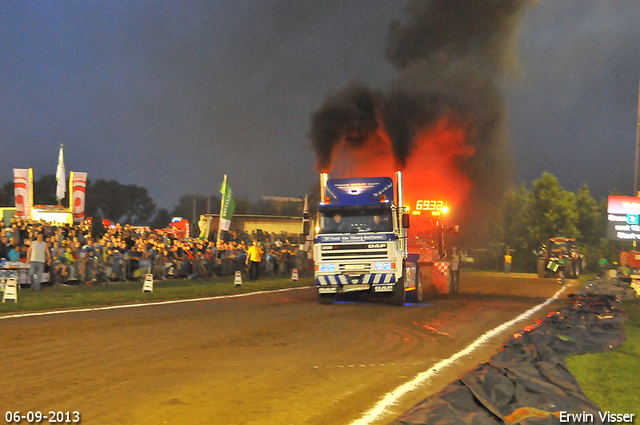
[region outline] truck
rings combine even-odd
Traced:
[[[574,238],[556,237],[549,239],[546,245],[542,246],[538,254],[537,263],[537,273],[539,278],[545,278],[557,276],[560,271],[564,271],[564,276],[568,278],[578,278],[583,270],[584,255],[578,253],[576,249],[576,242]],[[556,267],[560,263],[564,263],[562,267]]]
[[[408,207],[404,206],[402,182],[402,172],[396,172],[396,182],[390,177],[378,177],[329,179],[326,173],[321,174],[321,189],[316,232],[313,249],[315,270],[314,276],[320,302],[324,304],[332,304],[337,296],[356,297],[363,292],[390,297],[393,305],[402,306],[407,301],[421,302],[428,293],[449,294],[456,293],[459,288],[459,273],[457,260],[447,255],[444,235],[447,229],[441,220],[436,220],[435,225],[427,227],[433,231],[426,235],[415,235],[410,238],[408,232],[411,220]]]

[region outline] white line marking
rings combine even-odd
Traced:
[[[119,305],[89,308],[76,309],[60,310],[37,312],[0,316],[0,320],[18,318],[37,316],[44,316],[58,314],[90,312],[108,310],[142,307],[193,302],[214,300],[231,298],[244,297],[275,292],[283,292],[296,290],[313,288],[313,286],[308,286],[304,287],[289,288],[267,291],[262,291],[239,294],[225,295],[209,297],[163,301],[144,303]]]
[[[351,423],[351,425],[367,425],[382,418],[388,407],[396,403],[398,399],[407,393],[414,390],[425,381],[451,365],[460,358],[473,352],[490,339],[503,332],[516,323],[527,318],[535,313],[558,298],[568,287],[565,286],[543,303],[536,306],[526,311],[519,316],[485,333],[464,349],[455,354],[449,358],[441,361],[431,367],[430,370],[420,373],[412,380],[398,387],[394,390],[386,394],[373,408],[368,411],[359,419]]]

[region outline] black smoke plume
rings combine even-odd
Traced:
[[[414,0],[407,4],[405,22],[395,21],[391,23],[388,39],[387,58],[399,72],[387,93],[380,93],[357,84],[351,85],[327,100],[313,116],[310,137],[317,154],[318,164],[321,169],[330,169],[335,147],[343,142],[350,146],[360,143],[383,123],[389,139],[396,163],[402,168],[414,150],[417,134],[427,131],[445,116],[453,125],[466,129],[468,135],[466,143],[474,149],[474,156],[460,158],[459,169],[465,173],[473,185],[469,207],[494,206],[509,182],[511,167],[499,81],[512,62],[510,55],[520,14],[527,0]]]
[[[317,157],[319,167],[323,172],[331,167],[332,153],[337,144],[344,140],[350,145],[356,147],[360,145],[366,140],[378,129],[378,123],[376,117],[376,112],[380,107],[379,94],[358,82],[354,82],[334,96],[328,98],[320,109],[313,115],[311,126],[312,141]]]

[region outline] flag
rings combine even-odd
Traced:
[[[16,211],[16,217],[31,219],[33,200],[33,180],[32,169],[14,169],[14,195]]]
[[[233,198],[232,189],[228,186],[227,176],[225,175],[223,183],[220,188],[220,192],[222,195],[220,216],[219,229],[228,231],[230,227],[231,220],[236,206],[235,202]]]
[[[61,144],[60,148],[57,168],[56,175],[57,186],[56,191],[56,200],[59,201],[65,197],[66,188],[65,175],[65,169],[63,157],[63,145]]]
[[[70,200],[70,207],[73,214],[74,222],[82,222],[85,218],[85,198],[87,177],[87,173],[76,172],[72,172],[70,178],[72,190],[72,200]]]

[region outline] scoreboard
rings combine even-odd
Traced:
[[[415,207],[412,211],[412,215],[424,215],[435,216],[446,215],[449,211],[446,201],[442,200],[430,199],[424,199],[420,200],[416,200]]]

